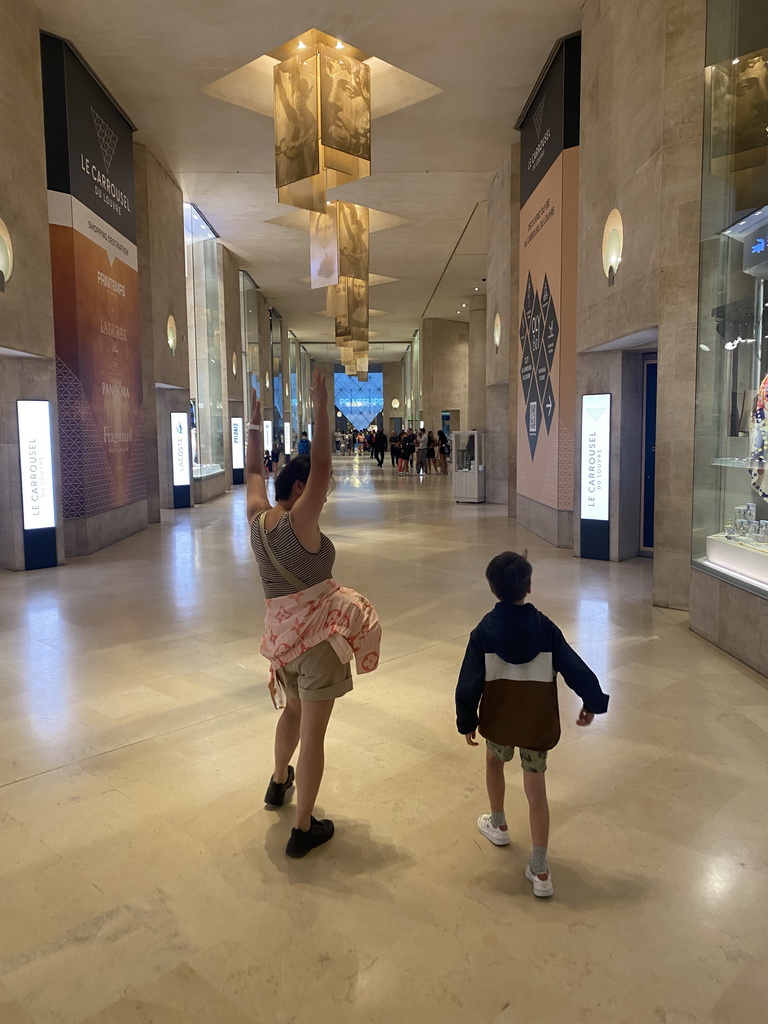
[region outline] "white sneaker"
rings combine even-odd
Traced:
[[[530,863],[526,866],[525,873],[525,877],[532,882],[534,895],[538,897],[544,898],[553,896],[554,890],[551,878],[551,874],[547,873],[546,878],[542,879],[538,875],[534,875],[530,867]]]
[[[510,839],[508,830],[503,830],[491,824],[491,814],[482,814],[477,821],[477,829],[490,840],[494,845],[501,846],[509,845]]]

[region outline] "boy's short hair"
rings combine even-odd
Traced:
[[[527,549],[521,554],[509,551],[504,552],[496,556],[491,560],[486,569],[486,578],[493,593],[500,601],[515,602],[523,600],[529,591],[532,577],[532,567],[527,558]]]

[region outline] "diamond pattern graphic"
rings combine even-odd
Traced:
[[[607,406],[597,408],[593,407],[588,407],[586,411],[592,417],[595,422],[598,422],[605,414],[607,410]]]
[[[554,395],[549,376],[547,375],[545,386],[542,398],[542,411],[548,435],[550,432],[556,406]]]
[[[520,365],[520,376],[525,412],[525,426],[532,461],[534,459],[542,422],[548,435],[551,431],[556,409],[556,403],[551,381],[551,374],[559,336],[559,324],[548,279],[544,277],[541,294],[534,288],[530,273],[526,285],[523,311],[520,324],[520,338],[522,350]]]
[[[543,342],[549,368],[551,369],[553,364],[559,335],[559,326],[553,302],[549,304],[548,314],[545,319],[543,333]]]
[[[65,519],[80,519],[100,514],[114,508],[112,475],[106,453],[80,381],[64,362],[57,356],[56,365],[63,513]],[[128,470],[127,505],[146,499],[146,457],[142,413],[137,424],[130,465]]]
[[[527,403],[526,410],[526,427],[531,459],[534,458],[537,445],[540,428],[540,417],[538,396],[534,388],[531,400]]]
[[[537,139],[541,139],[541,132],[546,101],[546,92],[540,102],[533,114],[535,131],[536,131]]]
[[[93,107],[91,107],[91,111],[97,135],[103,158],[106,171],[108,174],[114,155],[118,140],[118,136]]]

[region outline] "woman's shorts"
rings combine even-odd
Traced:
[[[546,771],[547,763],[547,751],[535,751],[521,748],[519,749],[521,765],[524,771],[535,773],[542,773]],[[486,746],[495,756],[499,761],[508,762],[514,758],[515,747],[496,744],[486,739]]]
[[[279,671],[279,675],[288,697],[305,701],[319,701],[335,699],[353,690],[353,682],[351,662],[343,664],[328,641],[324,641],[295,659]]]

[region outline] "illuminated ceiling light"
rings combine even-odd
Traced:
[[[344,45],[341,41],[337,41],[336,45],[336,49],[344,49]]]
[[[307,49],[306,45],[303,41],[299,41],[298,44],[298,49]]]
[[[738,58],[734,59],[733,59],[732,63],[733,65],[737,65],[740,63],[740,59]]]
[[[466,303],[462,303],[462,308],[466,308],[467,304]]]
[[[475,291],[479,291],[479,287],[477,286],[475,286],[474,289]]]

